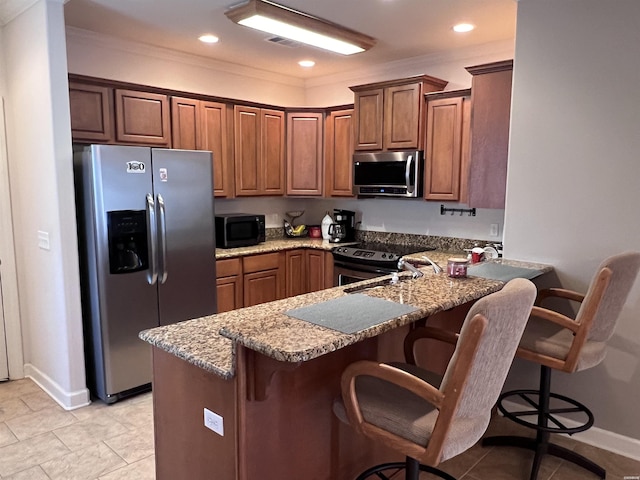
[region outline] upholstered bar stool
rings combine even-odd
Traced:
[[[421,471],[428,472],[447,480],[455,480],[452,476],[436,468],[438,464],[467,450],[479,440],[488,426],[492,408],[499,395],[536,296],[536,287],[526,279],[515,279],[508,283],[502,290],[481,299],[474,304],[467,315],[459,336],[429,327],[420,328],[424,336],[456,343],[455,350],[439,386],[429,383],[430,373],[416,366],[402,363],[387,364],[361,360],[347,367],[342,377],[342,398],[334,402],[334,411],[341,420],[348,423],[360,433],[406,456],[406,461],[382,464],[369,469],[358,476],[357,480],[373,477],[377,479],[388,479],[399,470],[406,467],[406,480],[417,480]]]
[[[579,465],[604,479],[607,474],[603,468],[583,456],[549,441],[551,433],[572,434],[586,430],[593,425],[594,419],[592,412],[584,405],[571,398],[550,392],[551,369],[571,373],[594,367],[604,359],[606,343],[612,335],[618,318],[640,269],[640,253],[632,252],[613,256],[604,260],[598,268],[586,295],[563,289],[554,288],[541,291],[516,353],[518,357],[541,364],[539,390],[516,390],[503,393],[498,400],[498,409],[508,418],[522,425],[537,430],[536,438],[512,436],[500,436],[485,438],[482,443],[486,446],[511,446],[533,450],[535,454],[530,474],[530,480],[536,480],[542,459],[547,453]],[[545,300],[552,297],[558,297],[581,303],[575,319],[538,306]],[[579,418],[577,426],[566,426],[561,419],[554,416],[571,414]],[[528,405],[508,410],[505,401],[515,399],[523,400]],[[530,422],[526,417],[533,417]]]

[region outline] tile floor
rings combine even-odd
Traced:
[[[153,442],[152,399],[151,394],[145,394],[108,406],[100,402],[69,412],[62,409],[29,379],[0,383],[0,480],[151,480],[155,479]],[[466,452],[442,464],[442,468],[460,480],[527,480],[532,453],[512,448],[485,448],[477,445]],[[628,480],[640,477],[640,462],[568,439],[562,438],[562,444],[587,456],[607,468],[607,480]],[[538,480],[591,480],[597,477],[579,468],[550,456],[543,463]],[[530,433],[529,431],[497,416],[489,427],[488,434]],[[421,480],[436,478],[423,473]],[[402,473],[393,478],[401,480]]]

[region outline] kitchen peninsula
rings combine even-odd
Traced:
[[[340,392],[340,375],[347,365],[358,359],[401,360],[402,338],[411,324],[452,308],[466,305],[501,288],[504,282],[476,277],[453,279],[442,273],[436,275],[430,267],[423,267],[424,277],[413,279],[403,272],[399,283],[392,285],[383,277],[344,287],[337,287],[145,331],[139,336],[153,345],[155,438],[156,442],[156,475],[159,480],[181,478],[232,480],[300,478],[330,480],[353,478],[366,467],[381,461],[398,460],[397,456],[356,435],[350,427],[341,423],[332,413],[332,401]],[[357,294],[366,300],[381,299],[416,308],[412,312],[385,320],[352,334],[322,327],[287,315],[290,310],[313,305],[322,305]],[[507,261],[501,263],[530,269],[537,275],[551,270],[550,266]],[[437,263],[446,264],[447,253],[428,252]],[[205,408],[219,416],[210,417],[205,428]],[[383,283],[382,288],[365,288]]]

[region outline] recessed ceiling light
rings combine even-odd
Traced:
[[[301,66],[307,68],[312,67],[315,65],[315,61],[311,60],[302,60],[297,63]]]
[[[211,44],[216,43],[220,40],[217,36],[210,34],[204,34],[199,37],[200,42]]]
[[[475,26],[471,24],[467,23],[459,23],[461,24],[454,25],[453,28],[454,31],[459,33],[463,33],[471,31],[475,29]]]

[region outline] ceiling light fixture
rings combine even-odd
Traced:
[[[467,23],[459,23],[461,24],[457,24],[452,27],[455,32],[461,33],[465,33],[471,31],[475,29],[475,26],[471,24]]]
[[[198,38],[201,42],[211,44],[216,43],[220,40],[217,36],[210,34],[205,34],[203,35],[202,35]]]
[[[313,67],[315,65],[315,61],[311,60],[302,60],[297,63],[301,66],[307,68]]]
[[[375,45],[375,40],[371,37],[319,18],[264,0],[249,0],[248,2],[231,8],[224,13],[229,19],[236,23],[313,46],[345,55],[349,55],[365,51]]]

